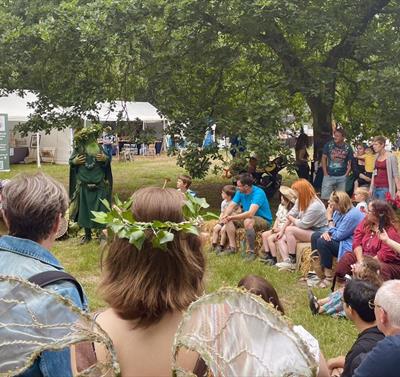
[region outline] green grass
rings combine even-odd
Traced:
[[[306,288],[298,283],[299,275],[295,273],[279,272],[272,267],[264,266],[258,262],[244,263],[240,256],[218,257],[205,250],[207,257],[206,290],[210,292],[215,290],[222,286],[236,286],[241,277],[247,274],[256,274],[267,278],[277,290],[284,306],[288,317],[292,319],[293,323],[302,325],[319,340],[322,350],[326,357],[331,357],[348,352],[356,336],[356,331],[350,322],[346,320],[323,316],[313,317],[308,308]],[[105,305],[101,298],[101,293],[97,289],[100,277],[100,262],[101,250],[99,244],[94,241],[86,245],[79,245],[78,238],[73,238],[63,241],[57,242],[52,250],[68,271],[79,279],[89,297],[91,309],[95,310]],[[114,178],[114,193],[118,193],[121,198],[127,198],[132,192],[141,187],[152,185],[162,186],[165,178],[170,178],[169,187],[175,187],[176,176],[184,171],[176,166],[173,158],[161,157],[157,158],[138,159],[133,162],[121,163],[114,161],[112,166]],[[220,195],[221,187],[231,182],[215,176],[208,176],[202,181],[194,181],[193,188],[199,195],[205,197],[210,204],[212,210],[218,211],[221,199]],[[56,165],[44,165],[41,170],[57,179],[67,186],[69,173],[68,166]],[[10,173],[0,173],[0,179],[9,178],[19,173],[27,172],[32,173],[37,171],[35,165],[12,165]],[[329,290],[321,290],[316,292],[321,297],[327,294]],[[293,178],[285,175],[285,181],[288,185]],[[277,204],[274,199],[271,204],[274,212]]]

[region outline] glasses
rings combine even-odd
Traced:
[[[368,301],[368,305],[370,309],[374,309],[375,307],[380,308],[382,308],[382,306],[378,304],[375,303],[373,299],[372,299]]]

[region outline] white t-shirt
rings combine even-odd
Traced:
[[[368,206],[368,204],[364,201],[360,202],[356,205],[356,208],[363,212],[367,212]]]
[[[287,219],[288,212],[289,212],[285,206],[281,204],[279,204],[278,209],[276,213],[276,218],[278,222],[277,224],[280,229],[285,223]]]
[[[223,214],[226,208],[229,206],[230,203],[231,202],[224,199],[221,203],[221,214]]]

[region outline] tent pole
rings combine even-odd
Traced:
[[[36,134],[36,139],[37,149],[36,153],[37,155],[36,154],[37,162],[37,168],[41,168],[40,155],[40,136],[38,131]]]

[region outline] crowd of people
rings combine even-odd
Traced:
[[[296,245],[300,242],[310,243],[314,270],[310,272],[307,284],[321,288],[332,287],[333,293],[320,301],[309,289],[309,303],[312,314],[344,315],[354,323],[360,334],[348,354],[325,360],[316,338],[299,325],[292,329],[307,346],[319,364],[318,376],[387,376],[397,376],[397,357],[400,345],[400,299],[400,253],[400,224],[389,200],[400,194],[397,159],[384,149],[385,139],[377,136],[373,142],[374,155],[359,146],[355,158],[350,146],[344,142],[344,130],[336,129],[333,140],[325,145],[321,161],[323,176],[320,196],[310,182],[305,164],[309,155],[300,149],[296,153],[303,178],[296,180],[290,187],[280,186],[280,203],[274,220],[265,191],[253,184],[255,178],[249,173],[240,174],[235,185],[225,185],[222,190],[221,212],[212,234],[212,251],[224,257],[237,253],[236,230],[240,227],[244,228],[247,249],[244,256],[248,263],[258,258],[269,267],[293,271],[296,265]],[[123,376],[158,376],[171,374],[171,348],[185,309],[203,293],[206,265],[202,238],[193,232],[175,231],[174,237],[165,243],[163,250],[153,241],[151,232],[145,234],[142,250],[128,237],[113,237],[101,261],[102,271],[100,291],[108,307],[92,316],[112,340]],[[1,191],[2,216],[10,232],[0,238],[0,273],[28,279],[40,273],[63,271],[63,267],[50,251],[68,206],[68,196],[63,186],[42,173],[31,176],[19,176],[8,182]],[[109,155],[91,146],[75,151],[70,162],[77,180],[72,195],[78,206],[75,218],[85,230],[85,241],[89,241],[94,223],[87,221],[87,211],[97,207],[100,198],[107,198]],[[185,221],[183,210],[185,194],[196,195],[191,189],[191,177],[183,175],[178,177],[177,189],[148,187],[134,192],[131,214],[135,221],[179,224]],[[23,376],[72,376],[71,350],[67,348],[62,351],[43,351]],[[283,315],[284,309],[274,287],[264,278],[251,275],[240,280],[239,286],[261,297]],[[60,277],[46,284],[47,288],[71,300],[79,308],[87,312],[88,302],[78,282]],[[180,364],[197,375],[203,375],[204,363],[196,352],[188,351],[181,356]],[[346,191],[346,181],[356,161],[360,166],[353,201]],[[91,348],[92,358],[103,361],[106,351],[97,345]],[[262,250],[256,250],[257,233],[262,237]]]

